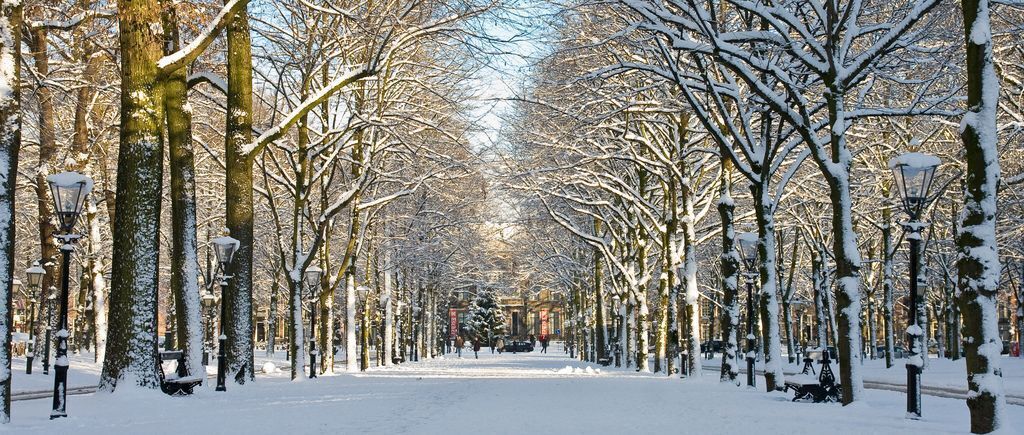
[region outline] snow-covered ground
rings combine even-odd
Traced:
[[[324,433],[588,433],[699,433],[703,434],[766,433],[774,434],[965,433],[968,428],[968,412],[964,401],[925,396],[923,421],[906,421],[904,394],[868,389],[863,402],[846,408],[836,404],[791,403],[789,394],[764,392],[720,384],[713,372],[700,379],[684,379],[599,367],[569,359],[554,346],[551,353],[503,354],[481,352],[478,360],[467,351],[461,359],[451,355],[433,360],[291,383],[286,374],[262,375],[246,387],[229,384],[227,393],[215,393],[209,384],[190,397],[172,398],[153,391],[130,390],[68,397],[68,419],[49,421],[50,400],[26,400],[13,403],[13,423],[0,426],[0,432],[37,433],[56,430],[60,433],[219,433],[275,434],[303,432]],[[1010,406],[1008,428],[1024,428],[1024,406]]]

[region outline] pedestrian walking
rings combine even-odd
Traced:
[[[464,346],[464,341],[463,337],[460,335],[456,337],[455,342],[455,347],[459,358],[461,358],[461,352]]]
[[[504,348],[504,343],[503,339],[499,337],[496,341],[494,346],[497,350],[500,355],[503,352]]]
[[[473,342],[473,348],[475,359],[478,359],[478,353],[481,347],[479,339],[474,339]]]
[[[542,349],[540,353],[547,353],[548,346],[549,342],[549,338],[545,335],[543,335],[540,340]]]

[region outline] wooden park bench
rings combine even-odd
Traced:
[[[834,374],[831,368],[828,350],[805,351],[803,372],[799,375],[787,377],[784,390],[795,390],[793,401],[809,402],[839,402],[842,392],[841,385],[836,383]],[[820,355],[821,369],[816,378],[814,375],[813,361]]]
[[[188,373],[183,351],[160,351],[158,354],[158,364],[161,383],[161,390],[166,394],[174,396],[192,395],[194,387],[202,383],[202,378],[199,376],[193,376]],[[176,369],[172,376],[167,376],[163,368],[163,362],[172,360],[176,361]]]
[[[595,361],[599,364],[603,366],[608,366],[612,363],[612,358],[608,357],[602,357],[604,358],[599,358]]]

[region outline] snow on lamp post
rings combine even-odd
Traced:
[[[911,343],[907,365],[907,418],[918,419],[922,416],[920,383],[925,349],[923,341],[923,329],[918,323],[919,306],[924,300],[922,292],[925,287],[919,284],[921,230],[924,225],[921,221],[921,214],[930,201],[929,192],[934,179],[934,174],[941,161],[935,156],[919,153],[907,153],[893,158],[889,162],[889,166],[893,173],[903,208],[909,218],[903,227],[910,244],[910,313],[907,330],[908,340]]]
[[[226,345],[227,337],[224,330],[224,321],[226,317],[226,299],[224,295],[229,280],[232,276],[227,273],[227,269],[231,263],[234,253],[239,249],[240,241],[227,235],[210,240],[214,247],[214,251],[220,269],[219,282],[221,289],[221,295],[220,318],[219,325],[220,333],[218,337],[218,361],[217,382],[216,391],[226,391],[226,372],[227,368],[226,353]]]
[[[305,288],[307,287],[310,297],[310,368],[309,379],[317,378],[316,361],[318,353],[316,346],[316,334],[315,336],[316,316],[317,289],[319,286],[323,272],[321,268],[314,265],[306,268],[303,275]]]
[[[58,316],[56,352],[53,404],[50,419],[66,417],[66,397],[67,375],[69,364],[67,356],[68,328],[68,311],[70,264],[70,256],[74,249],[73,244],[81,236],[72,232],[85,203],[85,199],[93,187],[92,179],[76,172],[65,172],[48,176],[47,180],[54,202],[54,211],[58,221],[59,234],[54,236],[61,241],[62,263],[60,303],[60,310]]]
[[[754,316],[753,293],[754,281],[756,274],[755,270],[757,258],[757,249],[758,239],[757,234],[749,232],[743,232],[737,234],[736,238],[739,248],[741,259],[745,267],[744,275],[746,279],[746,283],[748,292],[747,305],[747,350],[746,354],[747,372],[747,385],[750,387],[756,387],[754,368],[756,353],[756,338],[754,324]]]

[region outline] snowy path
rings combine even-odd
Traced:
[[[259,377],[255,383],[242,387],[230,384],[228,393],[215,393],[209,385],[190,398],[173,398],[149,391],[120,391],[112,395],[101,393],[69,397],[69,419],[48,422],[49,400],[34,400],[15,402],[12,424],[0,427],[0,432],[39,433],[56,429],[60,433],[220,433],[273,434],[305,432],[322,433],[414,433],[419,434],[480,433],[719,433],[818,434],[826,427],[829,434],[879,433],[965,433],[969,414],[963,401],[933,397],[924,397],[925,421],[905,421],[903,394],[883,391],[866,391],[866,401],[846,408],[833,404],[791,403],[788,394],[771,394],[719,384],[713,372],[698,380],[683,380],[612,369],[586,371],[587,364],[568,359],[563,353],[502,355],[481,352],[480,359],[472,359],[471,351],[462,359],[452,357],[371,370],[357,375],[341,375],[294,383],[281,376]],[[1010,407],[1010,427],[1024,427],[1024,407]]]

